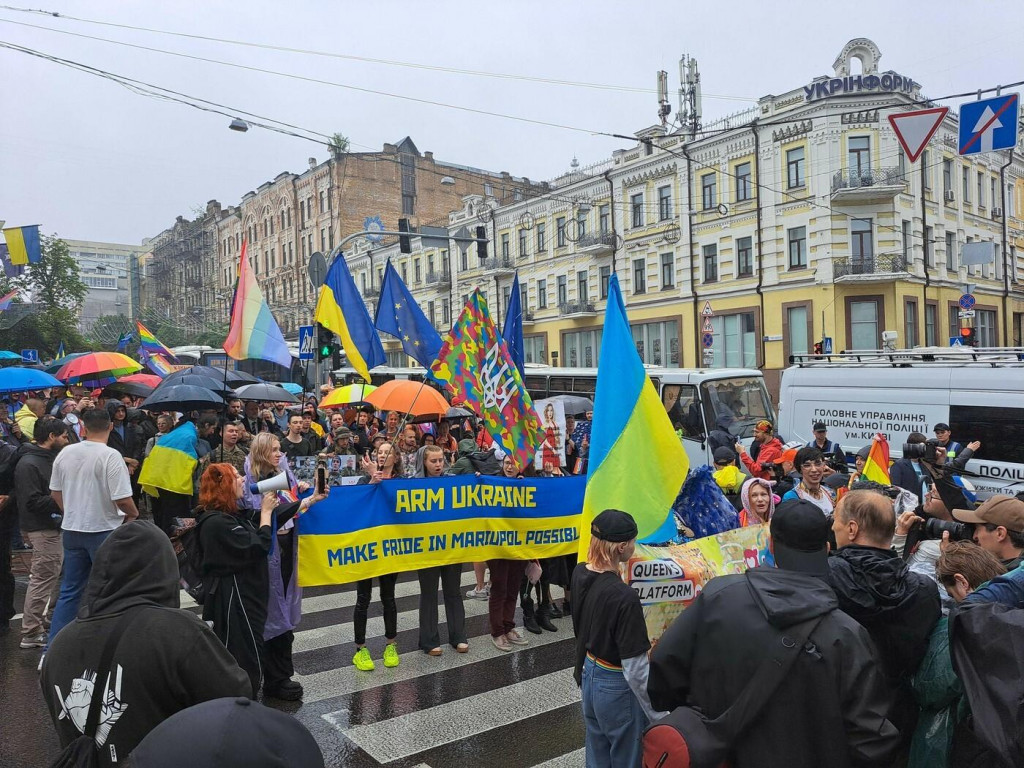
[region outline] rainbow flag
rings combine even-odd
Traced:
[[[14,289],[0,298],[0,311],[9,309],[15,297],[18,293],[18,289]]]
[[[169,433],[158,437],[150,454],[143,463],[139,476],[139,483],[145,492],[151,496],[158,497],[160,488],[175,493],[191,496],[193,491],[193,472],[198,462],[196,447],[198,436],[195,424],[191,422],[186,422]]]
[[[240,258],[237,282],[231,308],[229,333],[223,345],[226,353],[235,360],[254,359],[268,360],[290,370],[292,357],[281,331],[264,298],[255,275],[252,271],[247,258],[247,241],[243,241]]]
[[[10,263],[15,266],[38,263],[41,259],[41,248],[39,228],[36,224],[32,226],[8,228],[3,229],[4,238],[8,247]]]
[[[339,253],[330,266],[325,282],[320,291],[315,312],[314,321],[338,336],[349,363],[366,382],[370,382],[369,369],[385,363],[387,359],[377,332],[345,261],[344,254]]]
[[[161,355],[150,355],[143,350],[141,360],[154,374],[164,377],[175,371],[179,366],[172,365]]]
[[[678,536],[671,508],[687,476],[689,464],[685,450],[676,434],[660,397],[644,368],[635,346],[616,274],[612,274],[608,288],[608,297],[601,343],[591,435],[588,473],[580,526],[579,559],[585,561],[589,551],[591,523],[600,512],[612,508],[628,512],[638,526],[638,540],[661,544]]]
[[[886,439],[880,434],[876,434],[872,441],[870,450],[861,473],[861,479],[877,482],[883,485],[891,485],[889,470],[890,462],[889,447]]]
[[[487,303],[480,290],[475,289],[458,320],[444,338],[438,357],[430,369],[434,377],[463,398],[463,403],[483,419],[486,431],[505,452],[513,456],[519,469],[524,469],[534,457],[540,441],[541,426],[520,374],[488,311]]]
[[[140,322],[142,321],[136,321],[140,344],[140,349],[151,355],[162,355],[171,359],[176,359],[171,350],[161,343],[150,330]],[[128,340],[130,341],[130,334],[128,334]]]

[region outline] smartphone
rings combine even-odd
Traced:
[[[319,458],[317,461],[315,477],[315,486],[317,495],[325,494],[327,489],[327,478],[328,472],[325,459]]]

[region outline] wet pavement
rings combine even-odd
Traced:
[[[456,768],[499,764],[505,768],[575,768],[583,765],[583,725],[578,690],[572,678],[573,648],[571,621],[567,618],[553,620],[559,631],[527,636],[531,644],[505,654],[490,644],[486,601],[465,599],[470,653],[458,654],[447,644],[441,657],[431,657],[417,650],[418,584],[413,573],[401,575],[396,591],[401,664],[392,670],[382,667],[384,621],[374,590],[366,642],[378,666],[374,672],[358,672],[353,666],[352,616],[355,602],[355,585],[306,589],[303,600],[303,620],[296,633],[294,651],[295,673],[306,689],[303,702],[294,704],[271,700],[264,703],[294,714],[315,736],[330,768]],[[60,751],[37,681],[38,651],[19,650],[19,621],[15,620],[10,633],[0,638],[0,768],[41,768]],[[463,593],[474,585],[470,566],[463,572]],[[16,607],[22,605],[25,580],[19,577]],[[448,636],[442,622],[441,641]],[[182,605],[198,612],[186,599]]]

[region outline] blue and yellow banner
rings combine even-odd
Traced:
[[[391,480],[378,484],[332,487],[328,498],[312,507],[299,519],[299,585],[312,586],[345,583],[381,575],[440,565],[499,559],[534,559],[575,553],[578,546],[578,521],[583,502],[585,477],[511,479],[500,477],[453,476],[433,479]]]
[[[38,225],[15,227],[3,229],[3,234],[8,250],[8,257],[11,265],[17,266],[38,263],[41,259],[41,245]]]

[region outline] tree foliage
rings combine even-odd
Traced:
[[[329,148],[333,156],[336,157],[341,154],[348,152],[350,147],[350,139],[338,131],[337,133],[332,134],[329,140]]]

